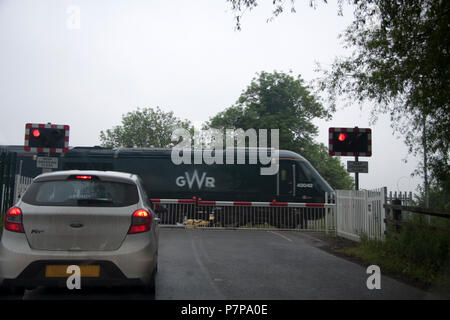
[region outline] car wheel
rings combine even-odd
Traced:
[[[0,296],[5,296],[10,294],[10,288],[4,286],[0,286]]]
[[[150,295],[154,296],[156,291],[155,285],[156,275],[156,268],[155,268],[151,276],[150,281],[146,284],[139,285],[135,285],[127,287],[127,292],[142,294]]]
[[[156,278],[157,266],[156,266],[152,274],[150,283],[145,286],[145,292],[149,294],[154,295],[156,292]]]

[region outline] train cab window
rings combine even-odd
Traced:
[[[312,176],[311,172],[305,168],[304,164],[299,162],[296,168],[296,178],[298,182],[300,182],[311,183],[313,179]]]
[[[305,171],[303,167],[304,166],[298,165],[296,168],[296,180],[300,182],[310,182],[311,180],[312,179],[308,178],[304,171]]]
[[[303,172],[304,176],[304,183],[312,184],[314,189],[317,190],[330,190],[330,188],[327,184],[319,174],[311,165],[309,162],[299,162],[298,171],[299,171]],[[302,182],[302,180],[299,181]]]

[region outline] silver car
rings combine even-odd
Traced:
[[[154,293],[158,256],[158,218],[152,210],[141,180],[138,176],[127,173],[100,171],[81,171],[76,170],[47,173],[37,176],[17,204],[6,212],[0,247],[0,286],[4,291],[30,289],[39,286],[66,286],[70,275],[68,266],[79,266],[81,287],[86,286],[126,286],[146,289],[150,293]]]

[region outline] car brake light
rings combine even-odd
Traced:
[[[4,224],[4,228],[9,231],[21,233],[24,233],[24,230],[22,222],[22,212],[20,208],[16,207],[11,207],[7,212],[5,216]]]
[[[135,210],[132,216],[132,222],[128,232],[128,234],[132,234],[144,232],[149,231],[151,228],[152,220],[152,216],[148,211],[143,209]]]
[[[76,179],[88,180],[92,179],[92,176],[80,175],[81,176],[76,176]]]

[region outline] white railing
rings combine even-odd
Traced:
[[[386,203],[388,204],[392,204],[392,200],[401,200],[401,205],[406,206],[411,206],[413,205],[412,196],[412,192],[399,192],[395,191],[395,192],[390,191],[388,195],[387,193]]]
[[[171,226],[177,226],[197,228],[231,228],[254,229],[273,229],[323,231],[327,232],[335,230],[335,225],[334,204],[266,202],[218,201],[198,201],[186,199],[152,199],[153,204],[157,211],[162,225]]]
[[[29,177],[22,176],[20,175],[16,175],[15,177],[14,196],[14,202],[15,204],[18,200],[24,193],[26,189],[31,183],[33,180],[33,178]]]
[[[387,191],[385,187],[380,189],[370,190],[336,190],[336,235],[356,241],[360,241],[363,234],[370,239],[375,239],[380,240],[384,239],[385,227],[385,212],[383,205],[385,204]]]

